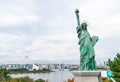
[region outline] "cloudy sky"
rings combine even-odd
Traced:
[[[0,64],[7,63],[23,63],[27,62],[32,63],[79,63],[79,48],[77,35],[76,30],[77,23],[76,21],[75,10],[77,7],[80,11],[80,17],[81,21],[85,20],[88,21],[88,31],[90,32],[91,36],[95,35],[99,36],[99,40],[97,44],[95,45],[96,61],[102,62],[103,61],[107,61],[108,58],[113,58],[120,50],[120,17],[120,4],[119,6],[120,0],[0,0]]]

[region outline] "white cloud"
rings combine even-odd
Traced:
[[[40,14],[36,13],[36,8],[35,4],[32,3],[35,1],[31,0],[24,0],[26,1],[22,0],[16,0],[18,1],[13,0],[11,1],[1,1],[0,6],[1,4],[0,10],[1,8],[0,15],[0,26],[3,27],[14,26],[18,26],[26,24],[30,23],[29,24],[33,23],[33,24],[38,22],[39,20],[39,23],[42,19],[40,13],[38,13]]]
[[[12,14],[10,15],[5,15],[0,17],[0,26],[5,26],[14,25],[12,26],[17,25],[19,25],[27,23],[34,23],[39,21],[40,20],[42,19],[38,16],[34,15],[27,14],[29,15],[20,15]]]
[[[74,0],[76,1],[70,0],[69,2],[64,0],[60,1],[61,3],[57,4],[56,8],[55,9],[60,9],[58,13],[56,10],[56,14],[54,10],[55,5],[54,6],[50,5],[54,3],[54,1],[48,4],[44,2],[44,6],[42,1],[38,2],[38,3],[31,0],[29,4],[27,6],[27,2],[22,1],[18,1],[21,3],[24,2],[24,5],[20,4],[10,7],[10,4],[9,6],[11,11],[9,12],[2,12],[2,14],[0,17],[0,26],[2,27],[6,27],[6,29],[0,28],[1,31],[3,31],[0,35],[0,53],[0,57],[3,57],[3,54],[7,56],[7,55],[11,58],[4,58],[9,60],[10,61],[14,58],[20,57],[14,61],[19,61],[25,57],[25,56],[29,56],[29,61],[39,62],[40,61],[48,61],[57,62],[62,61],[63,63],[66,62],[73,62],[71,61],[78,63],[79,59],[79,45],[77,45],[78,41],[76,30],[76,19],[74,11],[77,7],[80,11],[80,16],[82,20],[87,20],[89,24],[88,29],[91,35],[98,35],[100,38],[98,42],[95,47],[96,53],[96,58],[99,62],[101,60],[105,60],[109,57],[106,56],[108,56],[112,58],[116,51],[118,50],[119,46],[119,39],[114,38],[112,37],[117,37],[120,35],[119,33],[120,29],[119,26],[120,26],[119,22],[120,16],[120,12],[117,12],[120,7],[117,2],[117,0],[114,1],[110,0],[99,0],[101,1],[95,0],[90,1],[86,0],[79,0],[81,1]],[[9,26],[11,27],[13,26],[17,26],[21,27],[17,30],[22,29],[18,35],[17,32],[14,33],[10,31],[5,31],[8,30]],[[29,29],[25,29],[25,28],[20,26],[24,26],[24,24],[30,26]],[[11,28],[15,31],[17,29],[13,28]],[[46,8],[48,7],[45,5],[47,5],[51,8]],[[63,7],[59,7],[60,4]],[[27,33],[25,34],[23,32],[23,31]],[[65,9],[61,9],[59,8],[64,8]],[[39,3],[39,5],[35,5]],[[29,31],[31,34],[28,33]]]

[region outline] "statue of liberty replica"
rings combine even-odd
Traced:
[[[76,13],[77,21],[77,28],[76,28],[79,40],[78,44],[80,45],[80,49],[79,47],[80,53],[80,65],[78,70],[81,71],[86,71],[95,70],[96,69],[95,54],[94,47],[97,41],[98,41],[98,37],[96,36],[91,37],[87,29],[87,23],[86,22],[80,23],[79,16],[79,11],[77,8],[75,12]]]
[[[80,46],[79,51],[80,49],[80,65],[78,71],[72,71],[72,73],[74,76],[74,82],[103,82],[102,79],[101,75],[101,71],[97,70],[99,71],[96,70],[95,54],[94,47],[97,41],[98,41],[98,37],[97,36],[93,36],[91,37],[87,29],[87,23],[85,22],[80,23],[79,16],[79,11],[77,8],[75,12],[76,13],[77,21],[77,28],[76,28],[78,36],[79,41],[78,43]]]

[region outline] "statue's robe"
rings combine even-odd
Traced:
[[[92,39],[88,31],[87,30],[83,30],[79,27],[81,26],[78,26],[77,31],[79,40],[78,44],[80,45],[80,65],[79,70],[95,70],[96,69],[95,66],[96,68],[95,63],[95,55],[94,46],[97,41],[98,41],[98,37],[97,36],[93,36]]]

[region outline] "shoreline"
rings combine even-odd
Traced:
[[[55,72],[49,69],[36,70],[28,71],[30,70],[24,69],[8,69],[9,74],[16,74],[20,73],[18,74],[29,73],[46,73]]]

